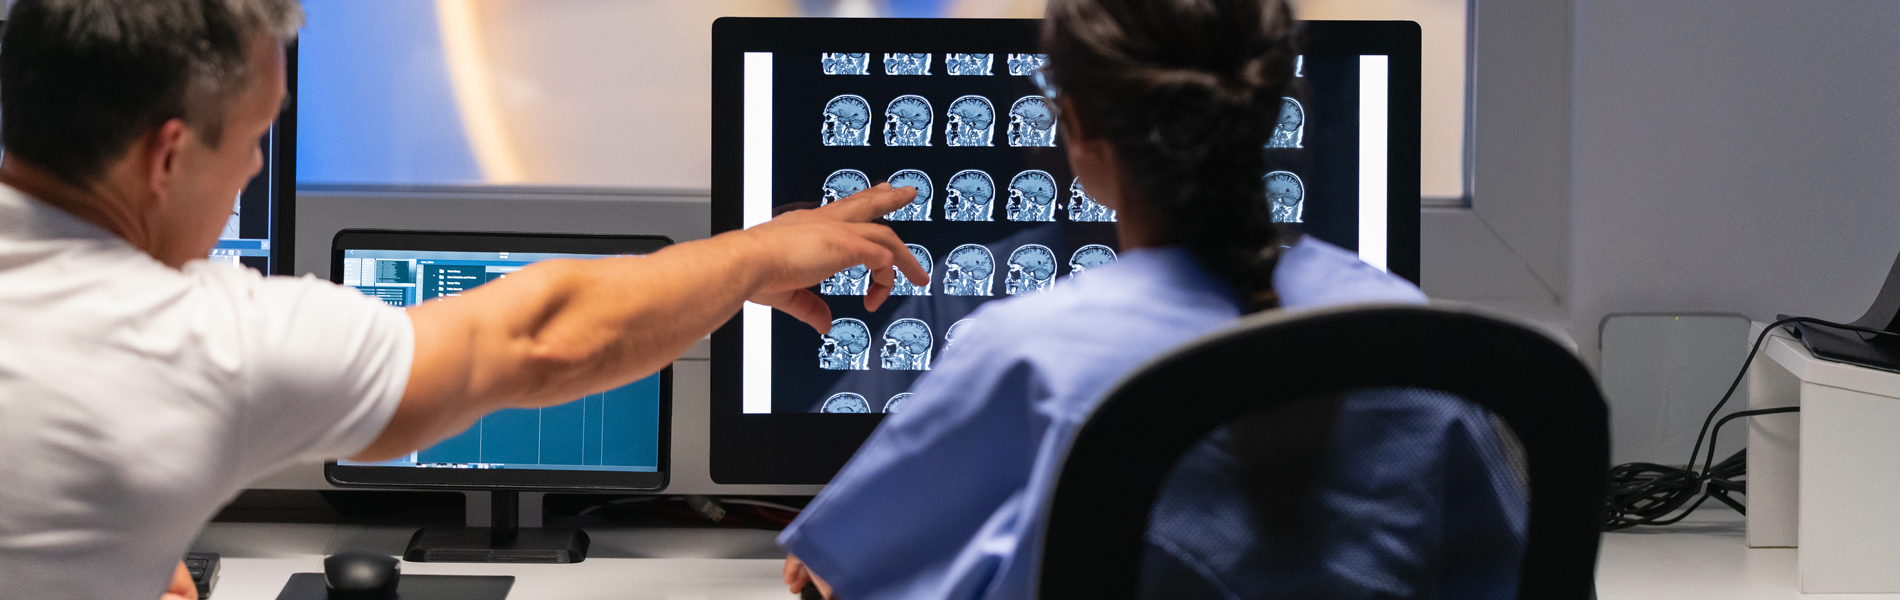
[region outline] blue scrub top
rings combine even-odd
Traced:
[[[778,540],[828,582],[843,600],[875,600],[887,598],[1022,599],[1033,598],[1042,524],[1039,509],[1047,501],[1064,451],[1078,427],[1119,379],[1153,357],[1204,334],[1229,326],[1241,313],[1229,287],[1212,276],[1183,248],[1126,251],[1118,262],[1080,274],[1034,295],[986,304],[974,314],[972,326],[915,385],[904,411],[890,416]],[[1273,277],[1283,308],[1298,309],[1357,303],[1425,303],[1425,295],[1408,282],[1367,265],[1351,253],[1308,236],[1285,251]],[[1382,469],[1359,476],[1368,490],[1404,488],[1405,469]],[[1510,539],[1522,539],[1522,509],[1479,525]],[[1442,406],[1441,424],[1483,422],[1483,412],[1452,403]],[[1367,405],[1347,399],[1338,418],[1343,428]],[[1201,510],[1169,502],[1165,492],[1154,513],[1157,519],[1176,509]],[[1419,431],[1412,444],[1445,438],[1443,431]],[[1151,549],[1169,536],[1151,530]],[[1499,584],[1515,588],[1514,562],[1507,579]],[[1192,532],[1183,531],[1180,544],[1194,545]],[[1511,494],[1510,485],[1497,485],[1497,494]],[[1495,438],[1477,445],[1495,450]],[[1412,521],[1411,515],[1394,515],[1395,521]],[[1489,431],[1466,431],[1482,439]]]

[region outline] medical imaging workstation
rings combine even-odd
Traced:
[[[862,308],[872,275],[862,265],[839,272],[817,288],[835,318],[824,334],[783,313],[751,303],[713,339],[711,475],[720,484],[813,484],[827,481],[885,415],[902,411],[908,390],[974,323],[970,317],[982,304],[1064,285],[1064,279],[1117,260],[1116,213],[1094,200],[1067,164],[1058,113],[1032,79],[1047,58],[1037,52],[1039,22],[1030,20],[723,19],[714,26],[714,110],[714,124],[713,232],[755,226],[786,210],[822,206],[883,182],[917,189],[913,203],[885,217],[932,278],[922,286],[897,275],[892,299],[877,313]],[[1368,263],[1417,281],[1418,81],[1417,49],[1415,24],[1308,22],[1305,54],[1298,59],[1294,91],[1281,102],[1278,124],[1263,151],[1271,170],[1262,181],[1272,220],[1358,253]]]

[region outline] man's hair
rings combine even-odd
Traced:
[[[0,45],[0,142],[7,152],[70,183],[83,186],[98,177],[141,136],[170,119],[182,119],[214,148],[223,135],[224,122],[235,94],[249,84],[248,43],[260,32],[286,42],[293,39],[304,18],[298,0],[18,0],[11,10]]]

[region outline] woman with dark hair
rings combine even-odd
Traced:
[[[1224,327],[1244,313],[1362,303],[1424,303],[1420,290],[1323,241],[1285,234],[1273,224],[1262,180],[1268,169],[1263,155],[1294,72],[1294,20],[1284,0],[1050,0],[1042,37],[1049,61],[1037,80],[1060,113],[1064,147],[1085,189],[1119,214],[1120,261],[1072,277],[1046,292],[985,305],[931,372],[917,381],[903,413],[891,415],[779,540],[789,553],[784,576],[795,593],[809,583],[840,599],[1033,597],[1044,505],[1066,443],[1117,379],[1174,346]],[[1388,392],[1320,400],[1299,414],[1246,419],[1217,433],[1181,460],[1151,517],[1141,592],[1148,597],[1331,597],[1352,598],[1507,597],[1514,594],[1525,517],[1522,490],[1504,466],[1502,447],[1484,412],[1453,399]]]

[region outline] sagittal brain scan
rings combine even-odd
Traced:
[[[869,126],[872,115],[871,106],[861,96],[845,94],[835,97],[827,102],[824,111],[824,121],[821,133],[824,146],[869,146]]]
[[[974,95],[965,95],[954,100],[947,111],[946,134],[946,144],[955,147],[987,147],[992,145],[995,117],[993,105],[986,97]]]
[[[932,127],[933,110],[929,102],[923,97],[914,95],[904,95],[896,98],[889,103],[885,117],[884,140],[886,146],[930,146]]]
[[[963,319],[955,322],[947,329],[944,335],[945,349],[954,347],[956,339],[964,333],[968,331],[973,321],[972,319]]]
[[[870,281],[869,270],[865,265],[860,264],[846,269],[837,273],[820,283],[820,294],[827,295],[838,295],[861,296],[867,294]]]
[[[993,256],[985,246],[974,244],[964,244],[953,249],[946,259],[946,269],[943,274],[945,294],[955,296],[991,296],[992,278],[995,266]]]
[[[1296,174],[1285,171],[1274,171],[1263,177],[1273,223],[1302,223],[1304,188],[1303,182]]]
[[[964,170],[953,175],[947,183],[945,208],[946,218],[951,221],[992,221],[994,191],[994,180],[985,172],[978,170]]]
[[[898,271],[894,279],[893,296],[931,296],[930,288],[927,282],[921,286],[911,283],[902,272]],[[917,244],[905,244],[927,275],[932,271],[933,261],[932,257],[926,248]]]
[[[946,69],[949,76],[987,76],[992,75],[993,54],[968,54],[952,53],[946,55]]]
[[[888,400],[884,407],[883,412],[889,414],[894,414],[900,412],[905,404],[913,394],[908,392],[904,392],[895,395]]]
[[[1056,256],[1048,247],[1037,244],[1028,244],[1020,247],[1011,253],[1005,282],[1007,295],[1018,295],[1047,289],[1054,280],[1057,267]]]
[[[1008,73],[1013,76],[1028,76],[1045,65],[1047,58],[1047,54],[1009,54],[1007,58]]]
[[[1266,147],[1271,148],[1302,148],[1305,118],[1303,106],[1295,99],[1286,96],[1283,101],[1279,117]]]
[[[867,176],[860,171],[853,169],[840,169],[827,176],[824,182],[822,193],[821,205],[827,205],[832,202],[845,198],[869,188],[871,183]]]
[[[1073,254],[1069,264],[1071,276],[1115,262],[1117,255],[1110,247],[1098,244],[1089,244],[1080,248]]]
[[[1057,183],[1051,175],[1042,170],[1026,170],[1013,177],[1008,188],[1009,197],[1006,207],[1006,216],[1009,221],[1030,222],[1055,221],[1055,200],[1057,192]]]
[[[934,337],[929,327],[922,321],[911,317],[894,321],[886,329],[883,336],[884,343],[881,353],[881,366],[887,370],[909,370],[914,371],[929,370],[932,352]]]
[[[826,75],[869,75],[869,53],[821,53],[822,72]]]
[[[1009,145],[1015,147],[1055,147],[1056,118],[1053,111],[1042,96],[1025,96],[1012,104],[1007,134]]]
[[[928,175],[918,169],[905,169],[893,173],[887,181],[893,188],[904,187],[915,188],[916,194],[910,204],[886,215],[886,219],[892,221],[930,221],[934,186]]]
[[[926,53],[916,54],[886,53],[882,56],[885,75],[930,75],[931,54]]]
[[[1073,179],[1069,189],[1068,216],[1069,220],[1075,222],[1116,222],[1116,211],[1106,207],[1087,194],[1078,177]]]
[[[822,413],[871,413],[870,405],[862,395],[846,392],[835,394],[826,399],[821,408]]]
[[[869,329],[862,321],[850,318],[840,318],[833,321],[829,331],[823,336],[819,352],[820,368],[826,370],[868,370]]]

